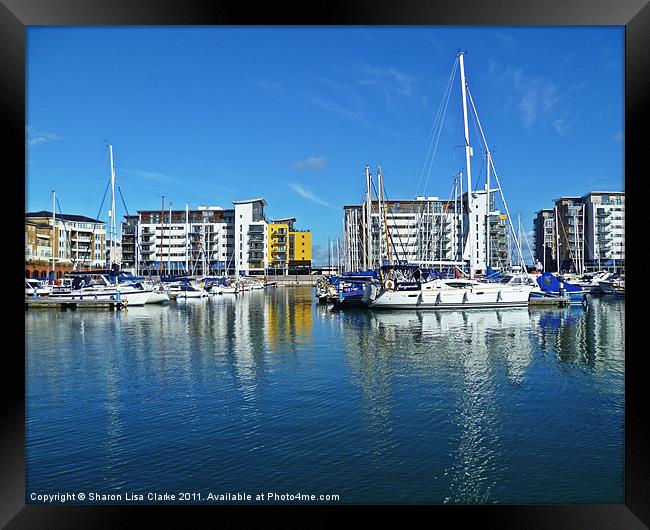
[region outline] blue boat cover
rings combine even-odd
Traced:
[[[486,270],[485,278],[488,279],[494,279],[496,280],[501,279],[504,277],[498,272],[494,271],[491,267],[492,266],[488,266]]]
[[[537,278],[537,282],[541,289],[546,292],[559,294],[561,286],[567,292],[578,292],[582,291],[582,287],[565,282],[560,282],[558,278],[549,272],[544,272]]]

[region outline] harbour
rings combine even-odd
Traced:
[[[50,491],[64,483],[72,491],[145,494],[145,484],[156,483],[156,491],[196,491],[206,496],[218,484],[229,491],[281,490],[339,494],[342,503],[579,503],[622,502],[625,304],[614,298],[590,298],[587,307],[487,309],[459,311],[370,311],[360,308],[335,313],[317,303],[309,286],[246,292],[238,297],[217,296],[111,312],[30,311],[26,313],[27,427],[27,488]]]
[[[625,463],[625,210],[622,99],[614,81],[624,71],[594,46],[603,42],[623,53],[624,34],[608,28],[591,28],[593,43],[572,37],[572,52],[561,61],[546,45],[571,28],[547,28],[529,36],[522,28],[494,34],[486,29],[324,28],[176,29],[66,30],[69,41],[34,29],[30,47],[42,56],[32,67],[32,116],[61,127],[59,135],[27,126],[25,138],[32,181],[25,210],[26,500],[31,503],[104,504],[348,504],[521,505],[620,504],[626,502]],[[109,87],[80,75],[99,64],[110,65]],[[78,85],[94,107],[62,115],[60,109],[77,109]],[[59,61],[66,54],[79,57],[82,68]],[[65,89],[66,75],[51,71],[54,63],[76,81]],[[120,50],[121,61],[105,60],[108,49]],[[434,36],[446,45],[422,49]]]

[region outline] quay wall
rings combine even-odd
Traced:
[[[321,276],[319,275],[279,275],[277,276],[268,276],[267,279],[269,281],[274,281],[285,286],[296,285],[315,285],[317,281]]]

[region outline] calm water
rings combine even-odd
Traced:
[[[338,494],[342,503],[624,503],[624,301],[591,299],[588,307],[428,312],[373,312],[362,310],[334,313],[314,302],[310,287],[277,289],[131,309],[125,312],[31,310],[26,312],[27,434],[27,493],[41,493],[90,492],[153,492],[245,493]]]

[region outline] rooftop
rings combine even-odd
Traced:
[[[234,205],[239,204],[245,204],[257,202],[262,202],[264,206],[265,205],[268,205],[267,204],[264,198],[257,198],[253,199],[235,201],[232,201]]]
[[[104,221],[95,219],[80,215],[68,214],[60,214],[56,213],[56,219],[62,219],[67,221],[78,222],[84,222],[98,224],[105,224]],[[37,212],[29,212],[25,213],[25,218],[52,218],[53,215],[51,211],[39,211]]]

